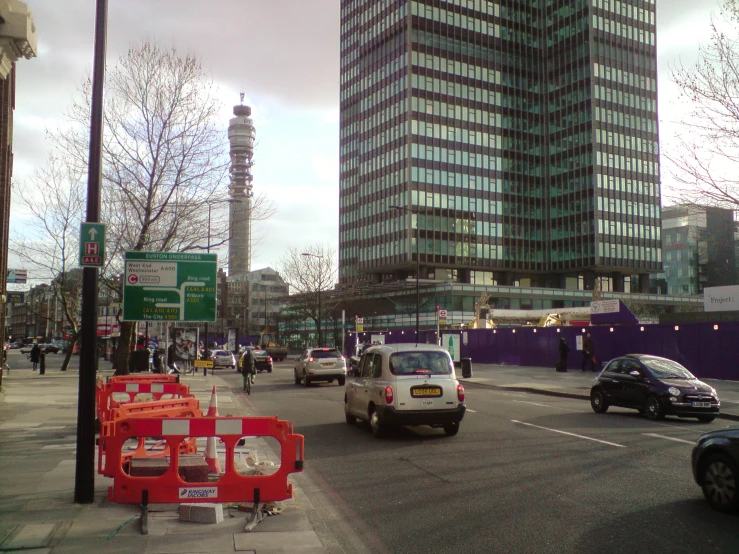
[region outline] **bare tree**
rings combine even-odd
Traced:
[[[67,369],[80,331],[81,273],[77,266],[80,223],[84,215],[84,177],[75,167],[51,155],[46,164],[35,172],[28,183],[15,187],[22,205],[30,212],[30,221],[22,233],[11,240],[11,249],[38,278],[49,279],[51,296],[55,306],[59,306],[63,322],[69,330],[69,345],[62,367],[63,372]],[[46,310],[45,318],[53,317]]]
[[[305,250],[290,248],[281,262],[280,274],[285,282],[289,285],[291,296],[298,295],[299,298],[291,299],[290,303],[298,314],[313,321],[318,331],[318,345],[323,345],[322,321],[326,314],[322,293],[333,288],[337,280],[336,252],[325,246],[312,246]]]
[[[699,60],[695,67],[688,68],[680,66],[673,70],[672,77],[682,90],[681,98],[691,106],[686,119],[682,123],[686,131],[679,137],[676,151],[666,153],[668,158],[675,166],[675,178],[681,184],[671,196],[676,202],[686,205],[720,207],[734,209],[739,208],[739,180],[736,169],[739,158],[739,45],[737,39],[739,28],[739,0],[723,0],[720,16],[712,22],[712,37],[710,43],[700,49]]]
[[[211,78],[206,74],[198,57],[191,53],[182,55],[173,48],[165,50],[151,41],[130,48],[108,75],[104,111],[103,180],[102,220],[108,225],[108,264],[103,273],[104,284],[120,293],[125,251],[182,252],[217,248],[229,239],[229,230],[224,210],[206,208],[226,197],[229,161],[227,154],[228,143],[225,129],[219,125],[220,104]],[[88,78],[81,88],[80,101],[74,104],[68,114],[69,125],[51,134],[57,148],[81,170],[86,171],[91,84]],[[136,341],[133,323],[121,322],[119,343],[114,358],[114,366],[118,373],[127,373],[129,353]],[[254,200],[253,218],[268,217],[269,208],[265,199]]]

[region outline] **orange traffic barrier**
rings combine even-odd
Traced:
[[[112,409],[117,408],[126,403],[117,401],[112,396],[115,394],[126,394],[128,397],[128,402],[133,403],[137,395],[142,394],[147,394],[152,396],[156,400],[161,400],[163,396],[168,395],[174,398],[180,398],[193,397],[188,386],[177,382],[168,383],[158,382],[109,382],[100,384],[97,390],[97,411],[98,419],[102,422],[110,420],[110,413]]]
[[[281,420],[276,417],[213,417],[191,418],[133,418],[115,421],[114,430],[107,440],[108,455],[114,481],[108,492],[108,499],[113,502],[135,504],[193,502],[265,502],[285,500],[292,497],[292,485],[287,482],[288,474],[303,470],[304,441],[302,435],[293,434],[292,422]],[[207,478],[198,480],[184,479],[180,474],[181,467],[179,446],[188,437],[219,437],[226,449],[225,473],[218,475],[218,482],[210,482]],[[281,462],[276,472],[269,475],[240,475],[234,467],[234,451],[242,436],[271,436],[279,441]],[[166,468],[163,474],[152,476],[134,476],[124,470],[123,444],[130,439],[142,437],[161,437],[168,444],[171,454],[167,460]]]
[[[179,375],[167,374],[136,374],[115,376],[115,375],[108,378],[108,382],[179,382]]]
[[[115,431],[115,423],[120,420],[137,417],[156,418],[185,417],[201,417],[203,413],[196,398],[186,398],[124,404],[110,410],[110,420],[101,423],[100,438],[98,442],[98,473],[109,477],[113,477],[113,471],[110,467],[109,446],[109,440]],[[140,437],[135,451],[122,454],[125,461],[133,457],[163,457],[169,455],[169,444],[160,442],[153,447],[162,449],[155,451],[146,450],[144,440]],[[179,445],[180,450],[184,453],[196,453],[195,440],[194,438],[185,445]]]

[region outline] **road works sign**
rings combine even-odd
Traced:
[[[83,222],[81,225],[80,239],[79,260],[79,265],[83,267],[103,267],[105,259],[105,224]]]
[[[123,320],[130,321],[162,320],[167,321],[193,321],[214,322],[216,313],[216,288],[217,254],[164,253],[158,252],[126,252],[125,257],[125,278],[123,290]]]

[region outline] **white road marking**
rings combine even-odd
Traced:
[[[566,408],[561,407],[553,405],[549,405],[541,404],[533,402],[516,400],[512,400],[512,402],[522,403],[534,405],[542,407],[550,408],[554,408],[562,410],[570,411],[575,412],[582,412],[582,410],[578,410]]]
[[[466,411],[468,412],[477,413],[477,412],[478,411],[474,410],[468,408]]]
[[[620,447],[625,448],[626,446],[611,442],[597,439],[594,438],[554,429],[545,427],[523,422],[516,420],[511,420],[512,422],[540,429],[571,436],[604,444],[616,447]]]
[[[690,441],[673,437],[658,434],[654,433],[643,433],[643,435],[652,437],[656,438],[660,438],[672,441],[677,442],[683,443],[691,445],[695,445],[695,441]]]

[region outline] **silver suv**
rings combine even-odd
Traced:
[[[307,388],[312,382],[323,381],[332,382],[337,379],[339,386],[344,386],[347,372],[346,361],[344,357],[337,348],[311,348],[303,352],[294,369],[295,385],[304,384]]]
[[[456,378],[453,363],[447,351],[439,345],[419,344],[376,345],[366,350],[360,359],[357,379],[347,383],[345,391],[345,414],[347,423],[354,424],[358,418],[369,421],[374,436],[381,436],[389,425],[429,425],[433,427],[442,427],[448,436],[456,435],[466,410],[464,388]]]

